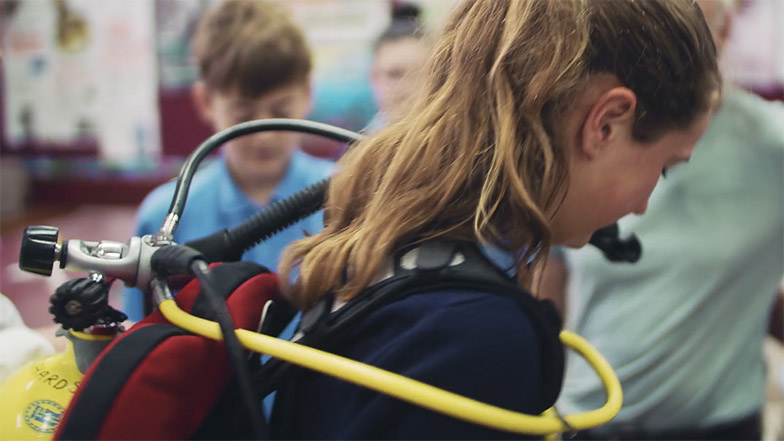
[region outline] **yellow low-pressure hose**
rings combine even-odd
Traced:
[[[531,435],[542,435],[591,428],[607,422],[618,413],[623,399],[620,382],[608,362],[589,344],[579,336],[568,331],[562,331],[560,337],[564,345],[573,349],[583,356],[599,375],[607,394],[607,401],[601,408],[583,413],[564,416],[562,419],[547,412],[545,416],[534,416],[512,411],[478,401],[363,363],[296,343],[244,330],[239,328],[236,333],[241,344],[249,349],[392,396],[404,401],[466,421],[500,430]],[[198,335],[217,340],[223,339],[218,323],[191,315],[181,310],[171,298],[159,303],[160,312],[173,324]]]

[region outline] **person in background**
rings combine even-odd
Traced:
[[[390,5],[392,13],[391,23],[375,42],[373,63],[371,67],[371,85],[378,109],[376,114],[366,127],[365,131],[371,133],[393,121],[416,92],[417,85],[421,77],[421,71],[430,56],[430,43],[420,19],[420,8],[415,4],[396,1],[392,1]]]
[[[304,312],[332,311],[355,299],[360,304],[398,268],[419,268],[423,272],[474,261],[466,271],[485,266],[500,278],[505,274],[480,253],[484,244],[507,251],[518,274],[508,281],[508,296],[480,286],[426,289],[390,301],[353,322],[329,351],[506,409],[537,415],[555,402],[550,385],[561,385],[561,373],[549,356],[547,335],[556,340],[560,325],[530,293],[532,274],[545,260],[551,244],[584,245],[595,231],[630,213],[642,213],[662,171],[688,160],[720,100],[721,81],[710,31],[697,5],[693,1],[467,0],[454,11],[430,63],[420,92],[396,121],[350,150],[341,160],[325,199],[325,230],[287,247],[279,270],[283,281],[295,270],[300,276],[283,291]],[[520,435],[458,420],[304,368],[283,379],[269,425],[275,439],[519,439]],[[552,325],[548,330],[534,324],[543,320]],[[520,302],[536,305],[527,311]],[[463,250],[439,254],[439,249]]]
[[[217,131],[245,121],[269,118],[305,118],[311,107],[310,79],[311,55],[303,33],[280,6],[258,0],[226,0],[207,12],[198,24],[192,42],[192,47],[202,78],[192,86],[193,100],[202,117]],[[197,172],[192,182],[187,203],[173,239],[178,243],[184,243],[242,223],[268,204],[282,199],[329,176],[334,163],[309,156],[299,150],[300,134],[293,132],[263,132],[256,134],[243,136],[227,143],[215,161]],[[321,230],[323,223],[320,211],[286,229],[245,253],[242,259],[255,262],[275,270],[282,250],[290,242]],[[160,228],[174,193],[175,183],[170,181],[151,192],[142,203],[137,216],[136,235],[155,234]],[[125,293],[124,309],[130,320],[137,321],[143,317],[142,295],[134,290]]]
[[[596,249],[561,249],[553,253],[542,279],[542,295],[561,304],[566,312],[566,327],[585,337],[608,359],[622,382],[625,399],[620,413],[606,425],[576,435],[580,439],[760,440],[760,414],[765,394],[765,364],[761,350],[770,318],[782,317],[780,292],[776,309],[771,310],[784,268],[784,103],[767,101],[728,84],[723,93],[723,103],[687,167],[667,167],[643,217],[626,216],[618,222],[622,234],[637,234],[644,250],[637,264],[610,264]],[[569,354],[564,389],[557,409],[566,414],[596,408],[604,401],[604,392],[593,371],[578,357]],[[734,4],[726,1],[702,0],[701,5],[719,49],[729,34]]]

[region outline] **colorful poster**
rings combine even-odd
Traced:
[[[56,0],[54,1],[20,1],[11,13],[4,17],[2,46],[5,87],[5,136],[11,150],[29,148],[44,144],[65,150],[85,139],[95,140],[99,147],[99,157],[106,162],[124,164],[158,158],[159,153],[157,101],[157,84],[154,27],[154,3],[146,1]]]

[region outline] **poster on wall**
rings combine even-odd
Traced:
[[[5,87],[3,150],[54,153],[58,150],[64,153],[87,142],[97,143],[97,156],[104,161],[122,164],[156,157],[159,153],[157,95],[153,25],[154,13],[151,2],[112,2],[95,0],[15,1],[13,7],[4,6],[2,49]]]

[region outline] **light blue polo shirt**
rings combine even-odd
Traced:
[[[784,105],[779,102],[768,102],[741,90],[726,90],[724,103],[688,163],[675,168],[660,182],[650,198],[648,212],[642,216],[628,216],[618,221],[622,234],[634,233],[640,238],[644,252],[637,264],[609,263],[594,246],[564,252],[569,273],[566,327],[585,337],[606,357],[621,379],[625,399],[619,414],[610,422],[595,429],[597,436],[607,429],[657,431],[704,428],[737,421],[761,409],[765,395],[765,366],[762,350],[770,308],[784,270]],[[596,409],[604,403],[605,394],[596,375],[579,356],[569,352],[566,377],[558,407],[565,414]]]
[[[180,222],[174,233],[174,241],[180,244],[203,237],[223,229],[236,227],[264,208],[244,194],[235,184],[229,173],[224,157],[220,156],[195,174]],[[276,272],[281,253],[288,244],[304,237],[305,233],[318,233],[323,227],[323,212],[319,211],[273,236],[243,254],[242,260],[255,262],[265,266]],[[312,157],[298,150],[293,154],[287,172],[271,196],[271,202],[282,200],[305,188],[330,176],[334,169],[334,163]],[[172,181],[158,187],[145,198],[138,212],[135,236],[141,236],[158,232],[169,208],[176,184]],[[124,297],[124,311],[133,322],[143,318],[143,303],[140,293],[135,290],[126,290]]]

